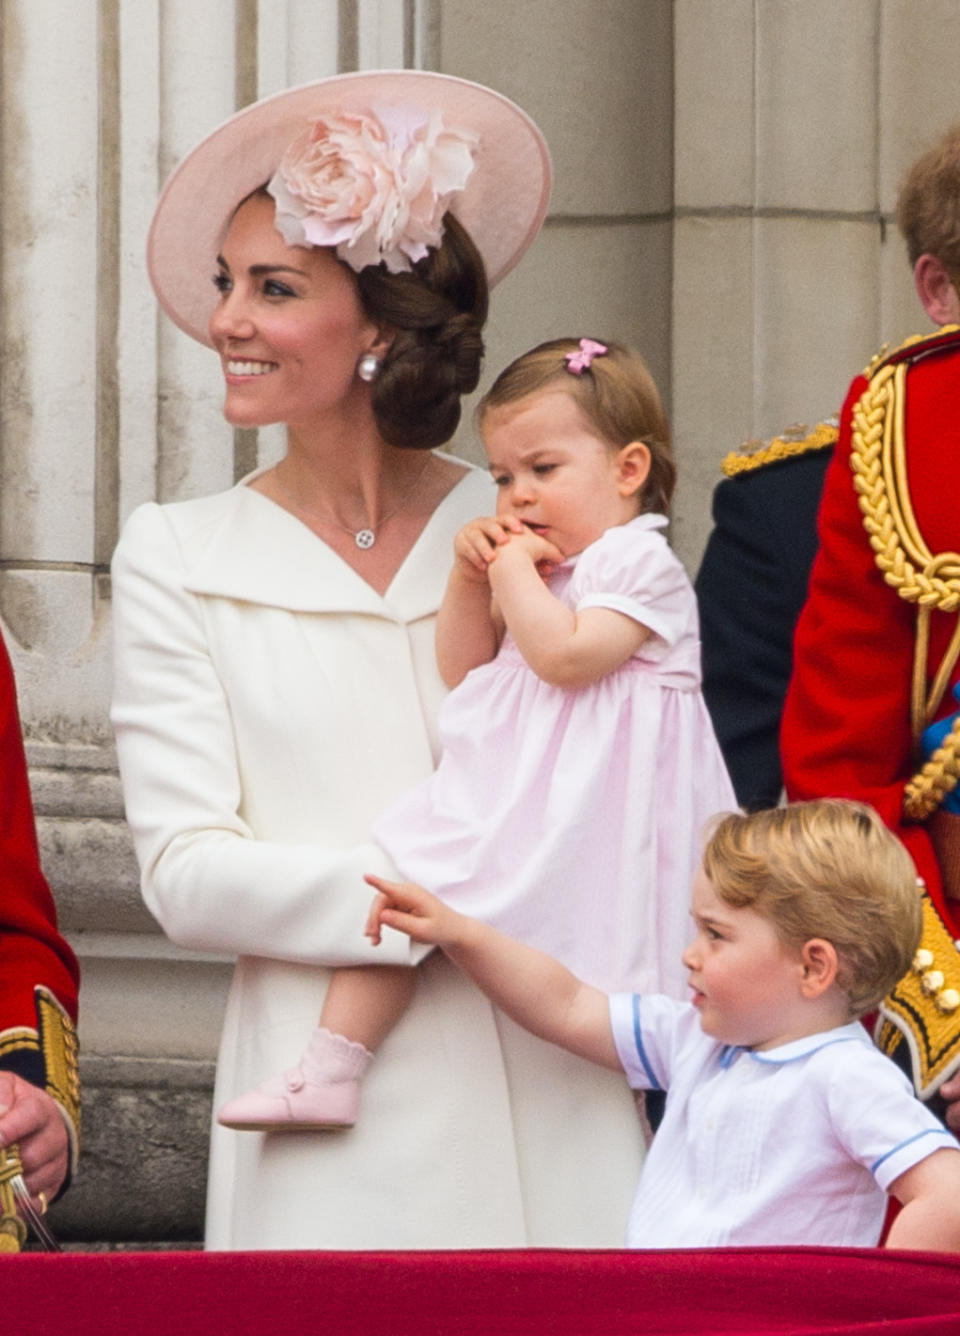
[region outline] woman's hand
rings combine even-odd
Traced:
[[[0,1145],[6,1147],[17,1142],[25,1182],[38,1210],[42,1212],[46,1206],[38,1199],[41,1191],[48,1201],[53,1199],[65,1179],[69,1164],[69,1141],[66,1126],[58,1103],[43,1090],[8,1072],[0,1072]]]
[[[381,927],[385,925],[405,933],[415,942],[442,947],[454,945],[459,938],[458,927],[465,919],[421,887],[412,883],[392,882],[369,873],[364,880],[378,891],[371,908],[365,932],[375,945],[380,941]]]
[[[488,567],[495,558],[499,548],[510,541],[511,535],[521,535],[525,527],[514,516],[506,516],[501,519],[494,517],[479,517],[465,525],[456,536],[454,544],[455,570],[466,580],[486,583]]]

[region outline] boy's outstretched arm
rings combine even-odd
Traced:
[[[471,976],[492,1002],[528,1030],[542,1038],[601,1065],[622,1071],[611,1031],[607,994],[582,982],[551,957],[502,934],[490,927],[451,909],[422,888],[411,883],[396,883],[369,874],[365,880],[380,893],[372,908],[367,927],[368,936],[377,941],[381,923],[406,933],[415,941],[440,947],[450,959]]]
[[[887,1248],[935,1251],[960,1251],[960,1150],[942,1147],[894,1180],[889,1190],[903,1205],[893,1222],[886,1243]]]

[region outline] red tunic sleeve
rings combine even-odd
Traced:
[[[79,1096],[75,1026],[77,1014],[78,967],[74,954],[57,929],[56,911],[51,893],[41,868],[13,675],[7,649],[0,640],[0,1069],[13,1071],[50,1092],[60,1102],[76,1130]]]

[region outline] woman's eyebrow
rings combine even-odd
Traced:
[[[264,275],[282,272],[294,274],[305,278],[310,277],[308,273],[292,266],[282,265],[276,265],[260,264],[250,266],[248,272],[253,276],[259,277]]]
[[[288,272],[306,278],[310,276],[306,272],[292,266],[259,264],[251,266],[248,271],[252,276],[258,277],[279,272]],[[230,266],[222,255],[218,255],[216,263],[226,271],[230,273]]]

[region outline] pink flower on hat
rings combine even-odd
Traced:
[[[383,261],[391,272],[404,272],[442,240],[442,219],[453,197],[464,188],[473,170],[476,137],[444,126],[439,110],[428,113],[415,108],[382,105],[365,112],[336,112],[310,123],[291,143],[267,188],[277,202],[276,225],[288,244],[336,247],[337,255],[356,271]]]

